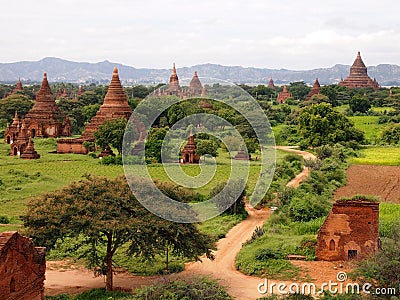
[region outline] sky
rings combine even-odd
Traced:
[[[400,65],[400,2],[396,0],[327,0],[323,1],[309,0],[204,0],[200,1],[182,0],[35,0],[6,1],[1,2],[0,13],[0,62],[35,61],[47,57],[57,57],[74,61],[100,62],[105,60],[141,68],[170,68],[172,62],[176,62],[177,67],[190,66],[206,63],[263,68],[302,70],[332,66],[336,64],[352,64],[359,50],[367,66],[385,63]]]

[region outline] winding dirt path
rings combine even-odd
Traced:
[[[201,262],[193,262],[186,264],[185,270],[178,274],[172,276],[184,277],[192,275],[209,275],[219,280],[221,284],[226,286],[229,293],[236,299],[248,300],[252,299],[256,299],[262,296],[257,290],[257,286],[264,281],[263,279],[245,275],[237,271],[235,267],[235,259],[241,248],[243,243],[247,241],[251,236],[256,227],[261,227],[272,213],[269,209],[265,210],[258,210],[248,206],[246,208],[249,215],[244,221],[234,227],[227,233],[226,237],[218,241],[214,260],[210,260],[202,256]],[[104,278],[94,278],[91,272],[83,268],[77,269],[60,269],[52,266],[50,261],[46,273],[45,289],[47,295],[52,295],[63,293],[77,294],[85,290],[93,288],[104,287]],[[120,273],[115,275],[114,280],[114,286],[126,289],[136,288],[145,285],[150,284],[159,277],[155,276],[151,277],[143,277],[130,275],[126,273]],[[278,146],[277,149],[295,153],[301,155],[306,159],[315,158],[313,154],[295,149],[294,147]],[[297,187],[303,179],[307,177],[309,173],[308,168],[304,168],[303,171],[294,178],[287,184],[288,186]]]

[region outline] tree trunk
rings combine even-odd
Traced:
[[[109,234],[107,237],[108,241],[107,242],[106,263],[106,291],[112,291],[113,289],[113,278],[112,259],[113,254],[112,251],[112,234]]]
[[[169,245],[167,241],[166,248],[166,271],[168,274],[169,270]]]

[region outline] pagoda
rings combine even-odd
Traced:
[[[361,57],[360,52],[358,52],[357,56],[350,70],[350,74],[346,79],[339,82],[339,86],[344,86],[350,88],[361,88],[372,87],[375,91],[379,89],[379,85],[375,78],[373,80],[368,76],[367,69]]]
[[[181,163],[189,163],[194,164],[199,163],[200,157],[200,156],[196,154],[196,144],[194,140],[194,136],[191,130],[190,133],[187,144],[184,147],[182,151],[182,156]]]
[[[76,139],[62,139],[57,141],[57,153],[68,153],[87,154],[88,150],[83,146],[84,142],[94,142],[95,140],[94,133],[104,122],[122,117],[129,120],[133,110],[129,106],[127,97],[123,89],[119,78],[118,69],[115,67],[113,71],[112,78],[107,93],[101,106],[97,113],[86,126],[85,130],[80,138]]]
[[[200,81],[196,70],[190,82],[189,87],[189,94],[190,96],[201,95],[203,94],[203,87]]]
[[[28,136],[32,138],[37,137],[51,137],[70,136],[70,132],[71,126],[69,118],[61,112],[56,103],[47,79],[47,74],[45,73],[40,89],[37,94],[33,108],[24,116],[23,121],[25,123]]]
[[[132,110],[129,105],[127,97],[123,89],[120,81],[117,67],[115,67],[113,71],[112,78],[106,95],[104,101],[96,115],[92,118],[90,122],[86,127],[84,132],[81,137],[87,140],[94,140],[94,133],[98,128],[101,125],[106,121],[123,117],[128,120],[132,114]]]
[[[29,137],[27,133],[26,124],[22,120],[20,127],[19,125],[19,130],[18,135],[15,139],[11,141],[10,146],[11,150],[10,152],[10,156],[19,156],[23,153],[29,142]]]
[[[19,78],[15,88],[13,90],[11,94],[13,94],[19,91],[22,91],[20,92],[24,91],[21,80],[19,79],[21,78]]]
[[[277,99],[279,104],[283,104],[286,100],[287,99],[292,97],[292,94],[289,92],[288,91],[286,85],[284,85],[283,90],[282,92],[278,94],[278,98]]]
[[[175,66],[175,63],[173,63],[173,66],[172,73],[169,80],[169,85],[165,92],[169,95],[175,95],[179,96],[181,94],[182,90],[179,83],[179,78],[178,78]]]
[[[12,144],[16,139],[18,136],[20,129],[20,124],[21,126],[20,120],[19,120],[17,111],[15,111],[15,113],[12,124],[11,125],[7,124],[6,129],[4,136],[4,142],[8,144]]]
[[[270,77],[269,82],[267,87],[273,90],[277,89],[276,88],[274,84],[274,82],[272,78],[273,77]]]
[[[319,83],[318,78],[316,78],[316,79],[313,86],[311,90],[306,97],[306,101],[310,100],[313,95],[318,95],[320,92],[321,87]]]
[[[25,159],[36,159],[40,158],[40,156],[34,148],[34,144],[32,140],[33,139],[29,139],[28,143],[26,147],[23,152],[22,154],[21,152],[20,158]]]

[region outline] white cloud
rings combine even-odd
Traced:
[[[55,56],[67,59],[92,62],[106,60],[115,61],[139,67],[169,67],[173,60],[181,66],[207,62],[236,65],[278,68],[305,69],[330,66],[336,63],[351,64],[357,51],[362,51],[365,62],[371,66],[383,62],[400,64],[400,20],[397,15],[399,4],[393,0],[382,0],[377,3],[371,0],[356,0],[352,1],[336,0],[319,1],[313,0],[298,1],[246,0],[206,0],[199,2],[180,0],[163,1],[159,0],[136,1],[122,0],[115,1],[43,0],[35,1],[22,0],[15,2],[8,1],[2,4],[0,15],[0,25],[3,29],[1,38],[0,61],[36,60],[48,56]]]

